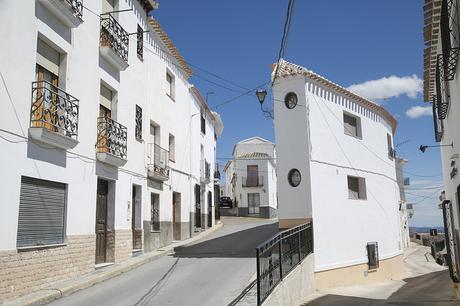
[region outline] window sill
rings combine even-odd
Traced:
[[[137,139],[135,140],[139,142],[142,143],[145,141],[141,138],[136,138],[138,137],[134,138]]]
[[[19,252],[31,251],[36,250],[47,249],[61,247],[67,246],[66,242],[61,244],[57,244],[43,245],[30,246],[24,247],[18,247],[17,250]]]
[[[175,100],[172,96],[167,93],[166,92],[166,96],[168,96],[174,103],[175,101]]]
[[[356,136],[345,133],[344,134],[344,135],[355,138],[361,140],[363,139],[362,136]]]
[[[150,233],[161,233],[161,230],[151,230]]]
[[[348,198],[349,200],[360,201],[367,201],[367,198],[357,198],[359,199],[352,198]]]

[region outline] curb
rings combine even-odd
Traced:
[[[208,236],[223,226],[222,221],[218,221],[215,226],[193,237],[186,240],[174,243],[164,247],[159,251],[153,251],[156,253],[147,253],[137,257],[130,258],[120,263],[112,265],[107,269],[96,270],[88,274],[80,276],[77,283],[73,280],[67,280],[61,281],[55,284],[56,288],[46,288],[12,300],[0,304],[8,306],[42,305],[84,289],[91,287],[99,283],[125,273],[138,267],[158,259],[164,256],[174,254],[175,248],[188,246]]]

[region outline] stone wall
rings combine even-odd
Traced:
[[[8,251],[0,251],[0,301],[17,297],[21,295],[35,291],[50,283],[85,274],[94,270],[95,254],[95,235],[76,235],[67,237],[65,246],[52,247],[41,249],[34,249],[19,251],[14,250]]]
[[[160,223],[160,231],[150,231],[150,221],[144,221],[143,226],[144,224],[144,252],[150,252],[170,244],[172,241],[172,223],[164,221]]]
[[[119,262],[127,259],[131,257],[132,257],[132,230],[130,229],[116,229],[115,232],[115,245],[114,262]]]

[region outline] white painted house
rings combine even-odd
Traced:
[[[0,50],[0,99],[3,109],[0,113],[0,180],[2,188],[0,214],[0,300],[12,298],[37,289],[43,283],[74,277],[93,271],[95,267],[125,260],[139,252],[149,252],[177,240],[188,238],[196,232],[195,215],[199,214],[202,229],[214,224],[213,214],[203,196],[198,207],[193,187],[198,183],[203,193],[213,192],[208,175],[214,171],[216,140],[223,128],[219,115],[210,111],[188,80],[192,71],[155,18],[146,15],[158,6],[153,0],[108,0],[84,1],[53,0],[21,1],[5,0],[0,5],[0,34],[3,44]]]
[[[233,159],[228,162],[224,169],[226,176],[226,181],[225,185],[226,191],[225,195],[231,198],[239,216],[254,216],[268,218],[273,218],[277,216],[276,172],[276,164],[275,145],[271,142],[260,137],[251,137],[235,144],[232,153]]]
[[[303,67],[282,60],[273,89],[277,159],[278,213],[280,228],[287,228],[313,221],[314,243],[314,269],[317,288],[341,285],[354,284],[397,277],[404,271],[398,207],[400,198],[396,176],[393,137],[396,127],[396,120],[382,107],[350,91]]]
[[[405,190],[406,186],[410,185],[409,178],[404,178],[404,172],[403,167],[409,160],[396,156],[396,176],[400,194],[399,214],[400,218],[401,234],[403,248],[409,248],[410,246],[409,219],[412,218],[414,212],[412,203],[407,203],[406,199]]]
[[[460,150],[460,106],[459,102],[460,96],[460,79],[459,50],[460,46],[459,5],[458,1],[448,0],[437,1],[433,0],[425,0],[423,8],[425,18],[423,32],[426,47],[424,51],[424,101],[431,103],[433,112],[434,134],[434,140],[441,145],[440,149],[443,173],[444,191],[440,197],[441,201],[440,206],[443,211],[445,233],[447,237],[447,251],[450,274],[457,295],[460,299],[460,177],[458,173]]]

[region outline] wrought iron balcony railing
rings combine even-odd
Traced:
[[[436,98],[437,114],[440,121],[446,118],[449,106],[449,101],[450,99],[448,91],[448,82],[444,78],[445,69],[443,67],[442,63],[443,57],[442,55],[438,55],[437,63],[436,68]]]
[[[153,171],[153,174],[160,177],[169,178],[169,152],[165,149],[154,143],[149,143],[148,171]]]
[[[78,136],[79,101],[79,100],[57,87],[46,81],[38,81],[32,83],[32,101],[30,119],[30,127],[35,128],[43,128],[63,135],[73,139],[77,140]]]
[[[442,49],[442,53],[443,79],[441,80],[448,81],[454,79],[459,53],[459,18],[458,13],[457,0],[442,0],[440,25]]]
[[[83,14],[83,1],[81,0],[60,0],[62,1],[68,5],[70,10],[71,10],[73,15],[81,20],[82,20]]]
[[[250,176],[248,177],[242,177],[242,187],[263,187],[263,176]]]
[[[435,140],[436,142],[440,142],[442,138],[443,134],[443,124],[442,120],[440,120],[438,115],[437,113],[438,109],[437,102],[437,97],[435,96],[433,96],[432,107],[433,121]]]
[[[101,46],[109,46],[113,50],[126,62],[128,62],[129,36],[128,32],[123,29],[123,28],[115,19],[111,14],[109,13],[101,15],[101,25],[100,42]]]
[[[98,117],[97,153],[108,153],[125,160],[127,159],[127,128],[119,123],[111,119],[103,117]]]

